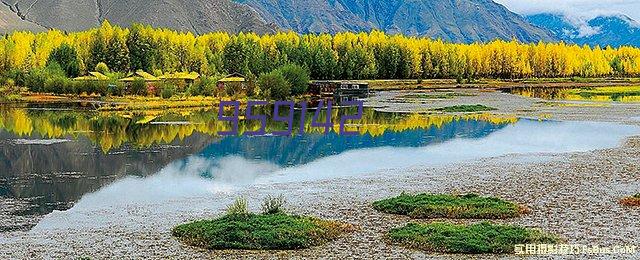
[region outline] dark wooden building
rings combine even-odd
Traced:
[[[353,81],[314,81],[310,83],[309,89],[310,93],[319,96],[323,98],[331,98],[338,102],[357,99],[366,98],[369,96],[369,85],[367,82]]]

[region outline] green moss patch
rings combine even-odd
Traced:
[[[500,225],[484,222],[479,224],[467,225],[459,225],[447,223],[442,223],[420,224],[411,223],[403,227],[393,229],[388,233],[387,238],[393,242],[408,247],[424,250],[431,252],[448,253],[481,254],[492,253],[498,254],[509,253],[514,253],[514,246],[520,244],[552,244],[560,242],[560,239],[553,235],[548,234],[538,230],[509,225]]]
[[[450,113],[465,112],[480,112],[497,110],[496,108],[490,107],[483,105],[478,104],[474,105],[461,105],[451,106],[440,108],[433,109],[436,111],[446,112]]]
[[[423,194],[414,195],[402,194],[400,196],[374,202],[373,207],[379,211],[392,214],[407,215],[413,218],[422,218],[426,219],[437,218],[472,219],[500,219],[517,217],[529,211],[524,207],[512,202],[502,200],[498,198],[482,197],[474,194],[460,195],[445,195]]]
[[[258,250],[285,250],[306,248],[324,243],[333,240],[343,233],[351,230],[351,226],[340,222],[323,220],[313,217],[290,215],[282,213],[275,214],[230,214],[214,220],[202,220],[176,226],[171,233],[187,244],[208,249],[235,249]]]

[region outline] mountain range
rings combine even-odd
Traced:
[[[438,38],[449,41],[461,42],[486,41],[498,38],[505,39],[515,38],[524,41],[554,40],[553,36],[547,31],[532,25],[523,18],[491,0],[303,0],[95,0],[0,0],[4,5],[0,11],[0,31],[4,32],[27,29],[34,30],[44,30],[48,28],[55,28],[67,31],[77,31],[97,26],[103,20],[108,20],[113,24],[128,26],[134,22],[198,33],[214,31],[226,31],[230,32],[249,31],[260,33],[266,33],[278,30],[293,30],[301,33],[312,32],[368,31],[378,29],[391,33],[400,33]]]
[[[257,10],[266,21],[276,24],[279,28],[292,30],[304,33],[328,32],[333,33],[344,31],[369,31],[373,29],[379,29],[391,34],[398,33],[423,36],[457,42],[489,41],[497,38],[508,40],[514,38],[527,42],[543,40],[548,41],[555,38],[547,31],[532,25],[520,16],[510,11],[505,7],[490,0],[433,0],[429,1],[419,0],[309,0],[305,1],[287,0],[248,0],[242,2]]]
[[[122,26],[138,23],[184,31],[189,31],[200,34],[213,31],[271,33],[281,30],[291,30],[301,33],[308,33],[381,30],[391,34],[398,33],[436,38],[454,42],[484,42],[496,39],[510,40],[515,38],[523,42],[554,41],[560,40],[581,44],[621,46],[619,45],[640,45],[640,30],[636,22],[625,16],[601,16],[580,24],[563,15],[551,14],[537,14],[524,17],[491,0],[0,0],[0,34],[17,30],[41,31],[54,28],[70,32],[96,27],[104,20]]]
[[[636,46],[640,47],[640,24],[627,16],[621,15],[600,16],[584,21],[583,21],[560,14],[543,13],[525,17],[533,24],[548,29],[558,38],[566,42],[570,42],[582,45],[586,44],[594,46],[598,45],[603,47],[607,46],[618,47],[624,45]]]

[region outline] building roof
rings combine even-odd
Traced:
[[[224,77],[217,82],[245,82],[246,80],[245,76],[239,73],[235,72]]]
[[[147,81],[155,81],[159,80],[158,78],[151,74],[141,70],[137,70],[135,74],[141,77]]]
[[[189,73],[185,72],[178,72],[176,73],[159,76],[158,79],[173,79],[190,80],[194,80],[199,78],[200,76],[197,72],[193,72]]]
[[[241,77],[226,77],[221,79],[220,78],[219,82],[245,82],[246,80],[245,78]]]
[[[108,77],[103,74],[99,72],[89,72],[89,75],[78,77],[74,78],[74,80],[99,80],[97,81],[109,80],[109,77]]]
[[[147,82],[153,81],[157,81],[160,79],[144,71],[140,70],[139,70],[132,74],[130,74],[125,78],[119,79],[119,81],[126,82],[131,82],[137,79],[142,79]]]

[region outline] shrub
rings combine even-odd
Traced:
[[[227,96],[231,96],[232,97],[242,94],[242,83],[238,82],[228,82],[224,84],[224,91]]]
[[[468,225],[460,225],[445,223],[440,223],[420,224],[410,223],[403,227],[392,229],[387,236],[392,242],[398,243],[408,247],[420,249],[432,252],[447,253],[481,254],[494,253],[500,254],[509,253],[514,253],[515,246],[519,244],[554,244],[560,242],[559,238],[555,236],[538,230],[509,225],[500,225],[483,222],[483,223]]]
[[[206,89],[212,89],[209,85],[213,84],[211,78],[207,77],[202,77],[201,79],[193,84],[192,84],[187,88],[186,93],[192,96],[210,96],[214,93],[211,92],[207,93]]]
[[[227,215],[245,215],[249,213],[248,208],[247,200],[243,198],[237,198],[234,202],[234,203],[229,206],[226,211]]]
[[[620,199],[619,203],[624,206],[634,207],[639,206],[640,206],[640,193],[639,193],[632,196],[625,197],[621,199]]]
[[[88,94],[94,94],[107,95],[109,92],[109,83],[105,81],[78,81],[80,82],[75,82],[73,85],[72,93],[79,94],[85,93]]]
[[[172,84],[165,84],[162,89],[161,93],[161,97],[165,99],[171,98],[171,97],[175,95],[176,91],[176,86]]]
[[[95,71],[106,75],[107,74],[111,71],[110,70],[108,66],[103,62],[101,62],[97,64],[95,68]]]
[[[529,210],[512,202],[502,200],[497,198],[483,197],[474,194],[460,195],[439,195],[425,194],[411,195],[403,194],[397,197],[373,202],[373,207],[379,211],[392,214],[407,215],[413,218],[445,218],[468,219],[499,219],[517,217]]]
[[[114,84],[113,83],[108,85],[107,92],[108,95],[117,96],[122,96],[124,93],[125,88],[124,84],[118,82]]]
[[[16,86],[22,86],[22,87],[26,86],[25,84],[26,78],[29,74],[21,70],[16,69],[12,69],[3,73],[3,82],[5,78],[6,79],[11,79]]]
[[[49,93],[60,94],[72,93],[73,91],[72,81],[65,77],[61,76],[52,76],[45,81],[44,87],[44,91]]]
[[[258,78],[258,84],[263,92],[263,94],[266,94],[268,98],[279,100],[285,100],[290,97],[291,93],[291,87],[284,77],[280,72],[276,70],[269,73],[263,74]]]
[[[147,86],[145,80],[141,78],[136,78],[131,82],[130,87],[130,93],[134,95],[147,95]]]
[[[24,80],[24,84],[31,92],[36,92],[63,93],[66,85],[65,81],[66,77],[62,69],[59,64],[53,62],[42,68],[32,69],[26,76]]]
[[[54,49],[50,54],[47,61],[47,64],[55,63],[59,64],[67,77],[76,77],[80,74],[80,69],[77,52],[74,47],[70,45],[65,43]]]
[[[276,197],[271,197],[273,196],[269,195],[264,200],[261,207],[263,215],[264,214],[273,214],[284,213],[284,206],[286,203],[286,201],[283,195],[280,195]]]
[[[290,84],[291,88],[291,95],[300,95],[306,93],[309,84],[310,78],[309,71],[303,67],[299,65],[295,64],[287,64],[277,69],[284,77],[286,81]]]
[[[194,96],[214,96],[218,94],[217,83],[219,78],[215,77],[202,77],[200,80],[195,82],[194,84],[190,85],[186,91],[189,95]]]
[[[24,80],[24,84],[28,89],[29,91],[34,92],[43,92],[45,91],[44,86],[46,81],[49,77],[44,69],[32,69],[26,76]]]

